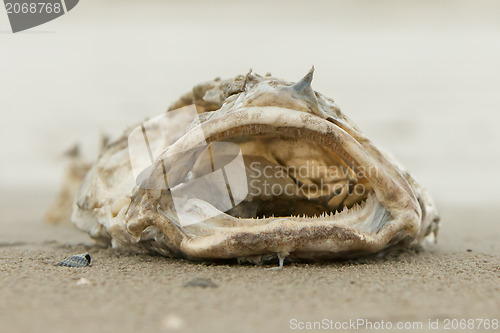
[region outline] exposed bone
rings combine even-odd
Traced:
[[[199,121],[175,128],[177,138],[172,142],[158,142],[162,148],[140,182],[133,178],[128,151],[127,134],[105,146],[99,158],[89,171],[75,200],[72,219],[77,226],[102,243],[139,252],[149,252],[174,257],[199,258],[262,258],[278,254],[282,267],[285,253],[290,259],[342,258],[381,251],[390,246],[408,246],[436,233],[439,221],[436,209],[430,197],[393,158],[370,142],[331,100],[312,90],[313,69],[295,85],[272,77],[250,73],[227,80],[219,79],[198,85],[174,104],[174,108],[195,104],[200,115]],[[297,187],[294,192],[282,194],[249,193],[239,204],[225,211],[216,207],[224,199],[218,189],[210,192],[215,199],[185,198],[185,214],[197,223],[183,224],[174,204],[173,191],[207,174],[207,166],[214,161],[197,152],[201,139],[192,133],[203,132],[206,143],[228,142],[238,146],[242,153],[247,177],[258,174],[262,169],[250,170],[250,162],[261,162],[260,168],[274,166],[278,168],[305,167],[313,170],[323,166],[346,170],[342,175],[331,175],[325,172],[305,175],[293,171],[258,179],[257,188],[264,188],[264,181],[279,186],[292,185]],[[363,187],[364,192],[351,192],[357,185]],[[321,185],[316,193],[311,192],[311,186]],[[335,192],[335,185],[341,184],[343,190]],[[301,191],[296,189],[303,185],[307,186]]]

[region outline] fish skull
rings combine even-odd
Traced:
[[[181,110],[191,105],[197,109],[198,118],[190,123],[171,121],[170,131],[175,131],[175,140],[160,142],[160,153],[154,156],[146,172],[137,177],[133,171],[134,159],[130,145],[130,130],[117,140],[107,145],[84,179],[74,203],[72,221],[98,241],[115,247],[176,257],[208,259],[234,258],[257,262],[268,257],[302,259],[345,258],[378,252],[394,246],[411,246],[437,234],[439,217],[431,198],[392,156],[378,148],[344,115],[334,101],[311,89],[314,67],[304,78],[295,83],[250,73],[228,80],[217,79],[197,86],[173,105],[170,110]],[[223,209],[206,198],[186,198],[184,210],[199,219],[192,223],[182,223],[174,192],[179,186],[214,172],[214,158],[227,162],[227,149],[217,156],[206,153],[215,150],[218,144],[230,144],[243,159],[241,177],[232,177],[239,187],[247,190],[231,206]],[[213,189],[207,193],[216,201],[222,194]],[[265,189],[292,189],[270,192]]]

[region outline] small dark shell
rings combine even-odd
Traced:
[[[91,258],[89,254],[81,254],[79,255],[75,255],[67,258],[56,264],[56,266],[75,267],[85,267],[91,264]]]

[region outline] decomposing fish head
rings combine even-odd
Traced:
[[[216,80],[199,85],[173,105],[170,111],[159,117],[149,120],[106,147],[85,178],[74,204],[73,222],[98,240],[119,247],[177,257],[213,259],[232,258],[257,261],[270,256],[305,259],[342,258],[373,253],[398,245],[409,246],[437,233],[439,217],[430,197],[392,157],[378,148],[344,115],[333,101],[312,89],[313,69],[295,84],[269,76],[250,73],[228,80]]]

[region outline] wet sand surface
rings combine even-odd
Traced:
[[[496,240],[500,234],[499,226],[490,229],[490,216],[497,216],[500,211],[484,210],[481,216],[465,208],[442,207],[444,221],[438,245],[429,245],[425,251],[412,251],[347,261],[317,264],[288,264],[281,270],[267,270],[270,266],[198,263],[155,256],[121,253],[115,250],[95,247],[86,235],[68,226],[49,226],[36,219],[44,205],[40,201],[23,220],[9,214],[9,208],[4,205],[0,237],[0,320],[6,332],[84,332],[95,331],[108,332],[169,331],[192,332],[290,332],[293,319],[306,322],[327,319],[342,322],[360,318],[370,321],[421,322],[425,330],[430,320],[439,320],[442,326],[446,318],[498,318],[500,307],[500,248]],[[55,263],[70,255],[88,252],[92,255],[92,266],[83,268],[55,267]],[[199,278],[211,280],[217,287],[185,286],[191,281]],[[87,279],[91,284],[77,285],[81,278]],[[15,209],[16,201],[9,206]]]
[[[211,332],[290,332],[291,321],[310,322],[327,319],[339,322],[361,319],[376,321],[417,321],[428,331],[428,322],[438,320],[442,330],[445,319],[500,319],[500,208],[499,204],[500,125],[500,46],[499,1],[314,1],[179,1],[109,1],[85,0],[65,16],[24,33],[11,34],[5,12],[0,12],[0,213],[0,332],[153,332],[160,331]],[[316,66],[313,88],[335,100],[373,142],[389,150],[434,197],[443,218],[437,244],[429,244],[425,250],[348,261],[317,264],[288,264],[281,270],[269,270],[265,267],[199,263],[144,255],[134,255],[96,247],[87,235],[69,226],[54,226],[43,223],[43,216],[58,191],[65,164],[59,155],[78,141],[87,159],[95,158],[102,132],[116,138],[124,129],[163,112],[166,107],[195,84],[219,76],[225,78],[246,73],[248,69],[295,81],[304,75],[312,64]],[[64,257],[89,251],[93,266],[79,269],[53,266]],[[217,287],[185,287],[187,283],[197,278],[210,279]],[[91,284],[77,283],[85,277]]]

